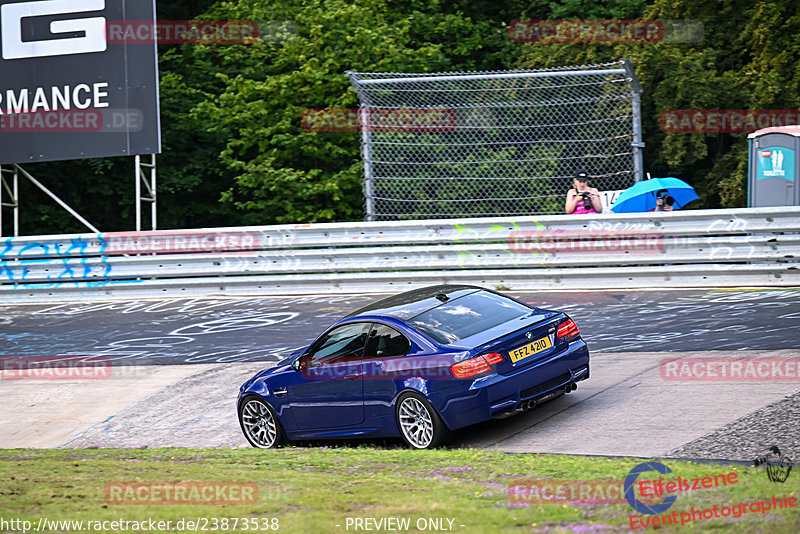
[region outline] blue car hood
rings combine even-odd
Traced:
[[[241,386],[241,391],[249,388],[252,383],[258,379],[267,378],[294,371],[292,364],[296,358],[302,351],[297,351],[288,357],[280,361],[273,367],[261,370],[257,373]]]

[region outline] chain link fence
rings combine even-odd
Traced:
[[[365,163],[366,220],[382,220],[498,216],[563,213],[565,196],[575,171],[582,168],[593,178],[591,185],[602,191],[624,189],[641,179],[641,117],[639,99],[641,89],[629,61],[623,60],[614,63],[535,70],[417,74],[347,72],[361,102],[362,155]]]

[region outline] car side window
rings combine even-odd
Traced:
[[[310,367],[317,367],[356,360],[360,360],[363,356],[364,347],[371,325],[367,323],[354,323],[341,326],[332,330],[317,342],[311,353],[309,363]]]
[[[388,358],[405,356],[410,349],[411,345],[409,340],[402,334],[393,328],[380,324],[375,324],[370,332],[365,352],[365,358]]]

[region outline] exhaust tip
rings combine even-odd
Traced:
[[[576,383],[572,383],[571,387],[571,391],[573,391],[577,390],[578,387]]]

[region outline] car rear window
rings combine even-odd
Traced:
[[[531,313],[531,308],[506,297],[492,293],[481,291],[450,301],[410,319],[407,323],[435,341],[444,344],[450,344],[519,317]]]

